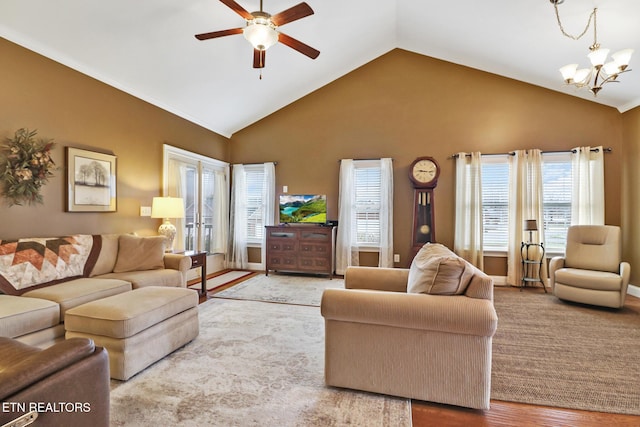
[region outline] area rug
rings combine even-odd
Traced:
[[[315,306],[319,308],[323,291],[328,288],[344,288],[344,280],[340,278],[315,277],[289,274],[272,274],[268,276],[260,274],[212,296],[218,298],[260,301],[279,303]]]
[[[200,305],[200,335],[192,342],[143,371],[126,382],[112,381],[111,418],[113,426],[268,426],[411,426],[410,404],[408,400],[324,386],[324,323],[317,307],[217,298]]]
[[[249,275],[256,274],[250,271],[232,270],[219,275],[208,279],[206,284],[207,290],[212,290],[218,287],[237,280]],[[198,282],[188,286],[192,289],[201,290],[201,284],[199,280]]]
[[[620,310],[591,307],[563,302],[551,295],[526,290],[522,292],[495,289],[495,306],[499,317],[498,328],[493,340],[492,399],[602,412],[640,415],[640,314],[636,308],[627,306]]]

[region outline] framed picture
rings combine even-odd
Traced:
[[[67,147],[66,151],[67,171],[67,212],[116,212],[116,156],[71,147]]]

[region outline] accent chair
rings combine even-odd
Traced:
[[[554,295],[559,299],[592,305],[614,308],[621,308],[624,304],[630,277],[630,264],[621,260],[621,230],[619,226],[603,225],[575,225],[568,228],[566,249],[564,256],[552,258],[549,265],[550,284]]]

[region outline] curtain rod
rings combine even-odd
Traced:
[[[541,151],[542,154],[565,153],[576,153],[578,150],[572,149],[570,150],[563,150]],[[503,153],[499,153],[481,154],[481,156],[492,156],[507,155],[511,156],[515,155],[515,152],[511,152]],[[607,147],[602,149],[604,153],[608,153],[612,152],[612,147]],[[600,148],[593,148],[589,151],[594,152],[598,152]],[[459,158],[457,153],[450,156],[449,158]],[[471,154],[466,154],[467,158],[471,156]]]
[[[348,160],[359,161],[366,161],[377,160],[381,160],[382,158],[382,157],[380,158],[363,158],[353,159],[349,159]],[[336,161],[340,162],[347,159],[339,159]],[[395,159],[391,158],[389,158],[393,161]]]
[[[257,165],[262,165],[266,163],[274,163],[272,164],[276,165],[279,163],[276,161],[272,161],[274,162],[268,162],[250,163],[239,163],[242,165],[250,165],[248,166]]]

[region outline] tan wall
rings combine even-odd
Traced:
[[[623,126],[624,144],[622,168],[624,172],[622,187],[623,196],[622,201],[623,252],[625,260],[631,263],[631,283],[640,284],[640,241],[640,224],[638,220],[640,209],[640,170],[638,166],[640,162],[640,106],[630,111],[623,114]]]
[[[614,109],[515,81],[400,50],[393,51],[234,135],[231,141],[75,71],[0,38],[0,79],[3,89],[0,96],[0,138],[10,137],[20,126],[39,130],[39,136],[55,139],[54,161],[64,167],[64,146],[110,152],[118,156],[118,213],[64,213],[65,173],[62,167],[44,189],[45,204],[25,207],[0,205],[0,238],[59,235],[69,233],[154,232],[160,220],[139,217],[139,206],[150,205],[152,197],[161,193],[163,142],[222,160],[245,163],[277,161],[277,190],[288,184],[290,193],[323,193],[329,196],[329,218],[337,218],[338,171],[340,158],[394,157],[395,170],[395,246],[404,266],[409,255],[411,220],[412,190],[407,177],[409,164],[416,156],[431,155],[439,161],[443,169],[435,196],[437,240],[450,246],[453,241],[453,162],[448,156],[459,151],[503,152],[522,148],[565,149],[580,145],[606,145],[615,149],[606,158],[606,223],[621,224],[620,198],[625,190],[625,225],[632,229],[632,212],[637,212],[638,198],[632,190],[640,178],[633,169],[640,156],[640,114],[637,109],[622,116]],[[490,274],[500,274],[503,262],[489,259]],[[623,123],[627,148],[624,152],[627,174],[622,184]],[[628,240],[624,252],[633,260],[640,257]],[[637,225],[627,236],[638,235]],[[375,258],[366,255],[365,262],[372,263]]]
[[[37,129],[40,137],[53,138],[57,144],[53,153],[53,160],[61,167],[43,190],[44,205],[8,207],[0,202],[0,239],[56,235],[73,233],[136,232],[147,233],[156,231],[161,220],[138,216],[140,205],[150,206],[152,197],[161,195],[162,179],[162,144],[166,143],[218,159],[228,160],[228,139],[196,125],[129,95],[0,38],[0,80],[2,87],[0,94],[0,140],[10,137],[19,128]],[[117,180],[118,204],[116,213],[64,213],[65,188],[64,151],[65,146],[108,152],[117,156]]]
[[[392,157],[394,161],[394,248],[401,256],[400,266],[405,266],[410,253],[413,193],[408,176],[408,166],[417,156],[434,156],[443,168],[435,194],[436,239],[449,246],[453,245],[454,223],[454,163],[450,156],[459,151],[506,152],[516,149],[539,148],[543,150],[562,150],[584,145],[613,147],[613,153],[605,155],[606,221],[610,224],[621,224],[620,198],[622,142],[621,114],[615,109],[509,79],[401,50],[394,50],[239,132],[231,138],[231,160],[235,163],[276,161],[277,193],[287,184],[290,193],[322,193],[328,196],[329,218],[337,218],[339,159]],[[504,262],[490,262],[491,274],[503,274]]]

